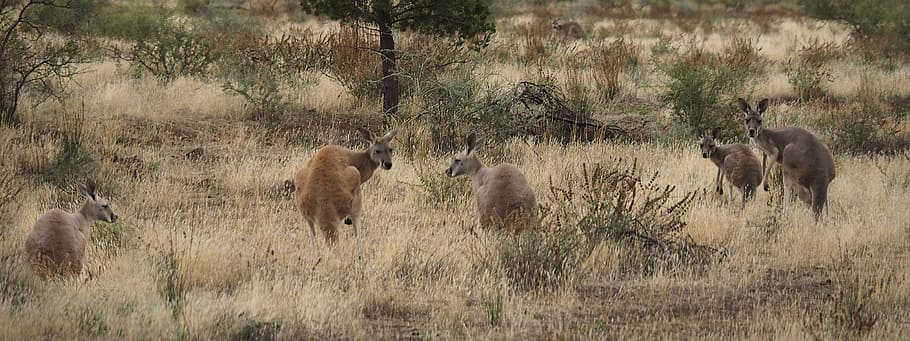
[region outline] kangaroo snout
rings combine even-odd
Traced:
[[[452,168],[447,168],[444,173],[448,176],[450,177],[454,176],[452,174]]]
[[[112,223],[113,223],[117,221],[118,220],[118,216],[117,215],[112,213],[109,221],[107,222]]]
[[[392,162],[390,161],[386,161],[388,162],[382,162],[382,168],[388,170],[392,168]]]
[[[702,154],[703,158],[707,158],[709,157],[708,153],[703,152]]]
[[[755,137],[755,129],[748,129],[748,133],[749,137]]]

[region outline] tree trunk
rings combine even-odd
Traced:
[[[382,60],[382,87],[383,109],[386,116],[393,116],[397,114],[399,101],[399,84],[397,74],[397,64],[394,37],[393,37],[389,19],[379,23],[380,49],[380,53]]]

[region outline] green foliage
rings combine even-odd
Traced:
[[[59,143],[59,150],[50,166],[42,171],[41,176],[42,180],[55,186],[61,189],[66,189],[70,184],[77,183],[88,177],[96,168],[96,164],[87,148],[84,145],[84,137],[79,130],[65,132]]]
[[[126,246],[131,242],[135,232],[135,228],[121,220],[113,223],[96,224],[92,231],[91,237],[93,245],[108,250],[118,250]]]
[[[218,69],[223,82],[222,89],[228,93],[240,96],[246,100],[251,109],[253,117],[271,121],[282,115],[286,110],[287,102],[305,87],[316,83],[315,72],[323,63],[322,46],[325,42],[308,31],[296,36],[269,37],[251,34],[236,34],[226,38],[223,42],[222,59]]]
[[[98,15],[91,23],[92,27],[87,29],[90,33],[101,36],[125,40],[130,42],[145,41],[154,41],[152,36],[159,35],[172,29],[172,14],[166,8],[159,6],[152,6],[142,2],[129,2],[124,4],[114,4],[101,8]]]
[[[726,139],[742,136],[736,115],[736,98],[742,96],[749,78],[748,73],[731,67],[716,57],[699,53],[694,53],[684,58],[680,58],[658,67],[669,77],[667,89],[660,97],[662,103],[671,107],[673,119],[690,130],[720,128],[721,136]]]
[[[38,25],[48,27],[58,32],[71,35],[86,34],[90,34],[91,24],[91,20],[98,15],[102,8],[108,4],[108,0],[55,0],[50,2],[54,4],[53,6],[45,5],[36,7],[32,15],[34,19],[34,23]]]
[[[497,292],[495,297],[490,298],[484,302],[484,308],[487,314],[488,321],[490,322],[491,327],[498,327],[502,324],[503,314],[503,301],[501,293]]]
[[[18,107],[20,98],[26,93],[33,95],[35,104],[40,103],[51,97],[62,98],[66,96],[66,84],[77,73],[76,65],[84,60],[82,42],[76,39],[58,39],[50,37],[35,13],[50,5],[46,3],[33,3],[29,6],[5,6],[0,13],[0,32],[3,32],[3,39],[0,39],[0,124],[19,124]]]
[[[490,15],[488,2],[481,0],[456,1],[452,0],[439,1],[433,0],[405,0],[394,3],[389,0],[357,1],[348,0],[301,0],[302,9],[308,14],[323,15],[344,22],[364,22],[376,25],[387,25],[402,29],[435,35],[452,37],[459,41],[469,41],[485,44],[488,40],[488,35],[495,31],[495,25],[488,21]],[[471,40],[480,35],[486,35],[480,40]]]
[[[180,0],[178,4],[179,8],[188,13],[195,14],[205,14],[209,11],[212,4],[212,0]]]
[[[788,76],[789,81],[796,91],[799,97],[803,99],[809,99],[823,96],[825,92],[822,86],[824,82],[833,82],[832,69],[826,64],[832,59],[836,58],[837,52],[832,43],[820,43],[816,40],[814,40],[801,48],[796,62],[791,60],[785,70]]]
[[[209,67],[217,58],[214,45],[210,37],[201,36],[182,27],[170,27],[155,32],[149,38],[137,41],[126,56],[120,56],[124,60],[129,61],[137,74],[148,73],[164,82],[169,82],[181,76],[190,76],[201,77],[206,75]]]
[[[438,74],[420,94],[421,118],[430,130],[434,146],[437,151],[451,152],[463,149],[463,137],[472,132],[484,137],[489,142],[500,142],[527,132],[534,126],[536,113],[523,113],[518,111],[525,107],[520,102],[520,88],[510,89],[483,86],[468,68],[459,68],[448,72]]]
[[[447,176],[442,172],[426,161],[415,163],[415,171],[417,174],[419,182],[416,186],[420,187],[423,191],[425,202],[435,207],[441,208],[452,207],[459,205],[469,199],[471,195],[468,177],[451,177]]]
[[[910,136],[902,131],[903,121],[881,103],[876,101],[862,100],[845,109],[843,113],[836,119],[825,120],[823,123],[828,125],[832,132],[832,148],[834,152],[855,155],[871,154],[876,155],[897,155],[910,148]]]
[[[887,55],[906,54],[910,45],[910,23],[907,19],[910,15],[910,3],[904,0],[797,0],[808,14],[819,19],[836,20],[842,21],[852,26],[860,39],[867,39],[875,43],[861,45],[864,47],[883,52]]]

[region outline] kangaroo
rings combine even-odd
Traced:
[[[790,201],[790,187],[794,187],[800,199],[811,206],[816,224],[818,222],[822,209],[827,206],[827,194],[829,185],[836,175],[832,152],[815,135],[799,127],[765,128],[762,123],[762,117],[768,106],[768,98],[760,100],[754,111],[744,99],[738,98],[740,109],[745,113],[744,126],[752,143],[763,152],[762,166],[763,170],[763,189],[768,192],[767,176],[774,163],[780,165],[786,185],[784,187],[784,208]],[[766,162],[769,158],[772,162]]]
[[[466,150],[456,156],[445,172],[446,176],[453,177],[464,175],[471,177],[472,187],[475,194],[477,213],[482,228],[491,228],[519,232],[524,229],[534,229],[538,224],[538,207],[535,193],[519,169],[510,164],[501,164],[494,167],[485,167],[477,157],[475,152],[482,144],[473,132],[466,139]]]
[[[359,234],[362,216],[361,184],[370,179],[378,167],[388,170],[392,168],[392,149],[390,144],[398,130],[394,129],[380,138],[366,129],[358,129],[363,135],[365,139],[371,142],[371,146],[363,151],[355,151],[336,145],[330,145],[320,148],[308,162],[297,171],[294,182],[296,194],[296,202],[310,229],[313,246],[316,247],[316,225],[321,229],[328,244],[334,244],[337,240],[338,225],[342,222],[353,225],[354,232],[358,245],[358,250],[363,250]]]
[[[762,179],[762,170],[761,165],[749,146],[737,143],[722,145],[716,145],[714,141],[718,138],[719,128],[712,129],[711,136],[699,133],[702,137],[699,141],[700,148],[703,158],[708,158],[717,166],[718,170],[715,179],[716,191],[723,196],[723,179],[727,178],[729,189],[729,202],[734,203],[733,187],[738,188],[742,194],[742,207],[744,208],[747,200],[752,199]]]
[[[53,209],[43,214],[34,225],[26,240],[24,249],[32,266],[38,274],[44,277],[51,275],[81,275],[86,253],[86,245],[91,238],[92,226],[94,222],[100,220],[110,223],[114,222],[119,218],[112,210],[108,201],[95,193],[96,184],[89,179],[85,184],[79,187],[79,192],[86,200],[79,212],[69,213],[59,209]]]
[[[560,23],[558,18],[552,21],[552,27],[557,33],[561,34],[563,38],[569,37],[570,38],[582,38],[586,35],[580,24],[571,21],[564,23]]]

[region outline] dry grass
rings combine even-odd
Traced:
[[[677,145],[663,143],[563,145],[516,140],[483,150],[487,158],[512,162],[522,169],[541,200],[550,182],[565,187],[568,173],[581,168],[582,163],[608,162],[614,158],[637,159],[645,173],[659,171],[656,183],[677,185],[679,192],[703,191],[687,215],[685,232],[696,242],[723,248],[725,257],[702,270],[680,265],[642,274],[626,264],[638,250],[609,242],[596,247],[570,285],[550,293],[528,293],[511,289],[505,276],[482,257],[497,247],[491,235],[474,232],[473,200],[458,200],[450,205],[431,205],[418,187],[420,169],[443,170],[451,156],[418,154],[411,160],[398,154],[393,170],[379,170],[365,186],[365,257],[356,261],[352,230],[345,228],[336,247],[311,249],[308,230],[281,184],[321,145],[332,142],[362,148],[350,130],[376,119],[348,113],[369,110],[325,76],[296,103],[321,114],[303,113],[274,130],[243,120],[242,100],[224,94],[215,82],[182,78],[164,87],[152,80],[128,78],[111,63],[96,63],[80,79],[76,99],[63,105],[48,103],[26,111],[24,129],[0,128],[0,173],[16,173],[22,181],[1,181],[5,194],[19,190],[14,202],[0,206],[0,339],[74,338],[177,339],[441,338],[446,339],[605,339],[705,338],[718,339],[900,339],[910,325],[910,214],[908,210],[910,162],[906,157],[836,157],[837,174],[829,193],[830,211],[816,226],[808,208],[796,202],[784,210],[764,191],[742,211],[711,193],[715,167],[700,156],[695,144]],[[22,245],[32,224],[42,212],[54,207],[78,208],[76,195],[35,181],[29,166],[45,164],[57,151],[54,138],[42,133],[62,129],[57,114],[76,111],[84,100],[86,145],[98,162],[99,185],[122,220],[108,228],[123,232],[123,244],[92,243],[85,273],[78,279],[38,280],[21,257]],[[785,18],[769,32],[747,21],[739,25],[715,23],[713,32],[699,37],[704,48],[720,54],[735,34],[756,39],[759,55],[767,59],[768,75],[755,96],[793,97],[782,68],[808,35],[840,45],[846,40],[844,28]],[[693,41],[671,21],[652,19],[584,19],[598,35],[545,54],[579,54],[622,37],[645,62],[662,34],[675,43]],[[532,37],[544,11],[507,18],[492,49],[501,51],[476,70],[490,83],[506,83],[536,75],[540,66],[514,60],[525,53],[517,29]],[[910,94],[907,66],[884,71],[847,58],[837,62],[830,94],[849,96],[862,86],[874,86],[898,97]],[[637,74],[618,73],[623,95],[651,102],[661,78],[644,66]],[[823,102],[805,107],[774,105],[775,124],[802,122],[804,115],[824,115]],[[544,64],[562,83],[571,60]],[[594,83],[590,75],[578,74],[581,87]],[[396,148],[403,151],[407,133],[401,135]]]

